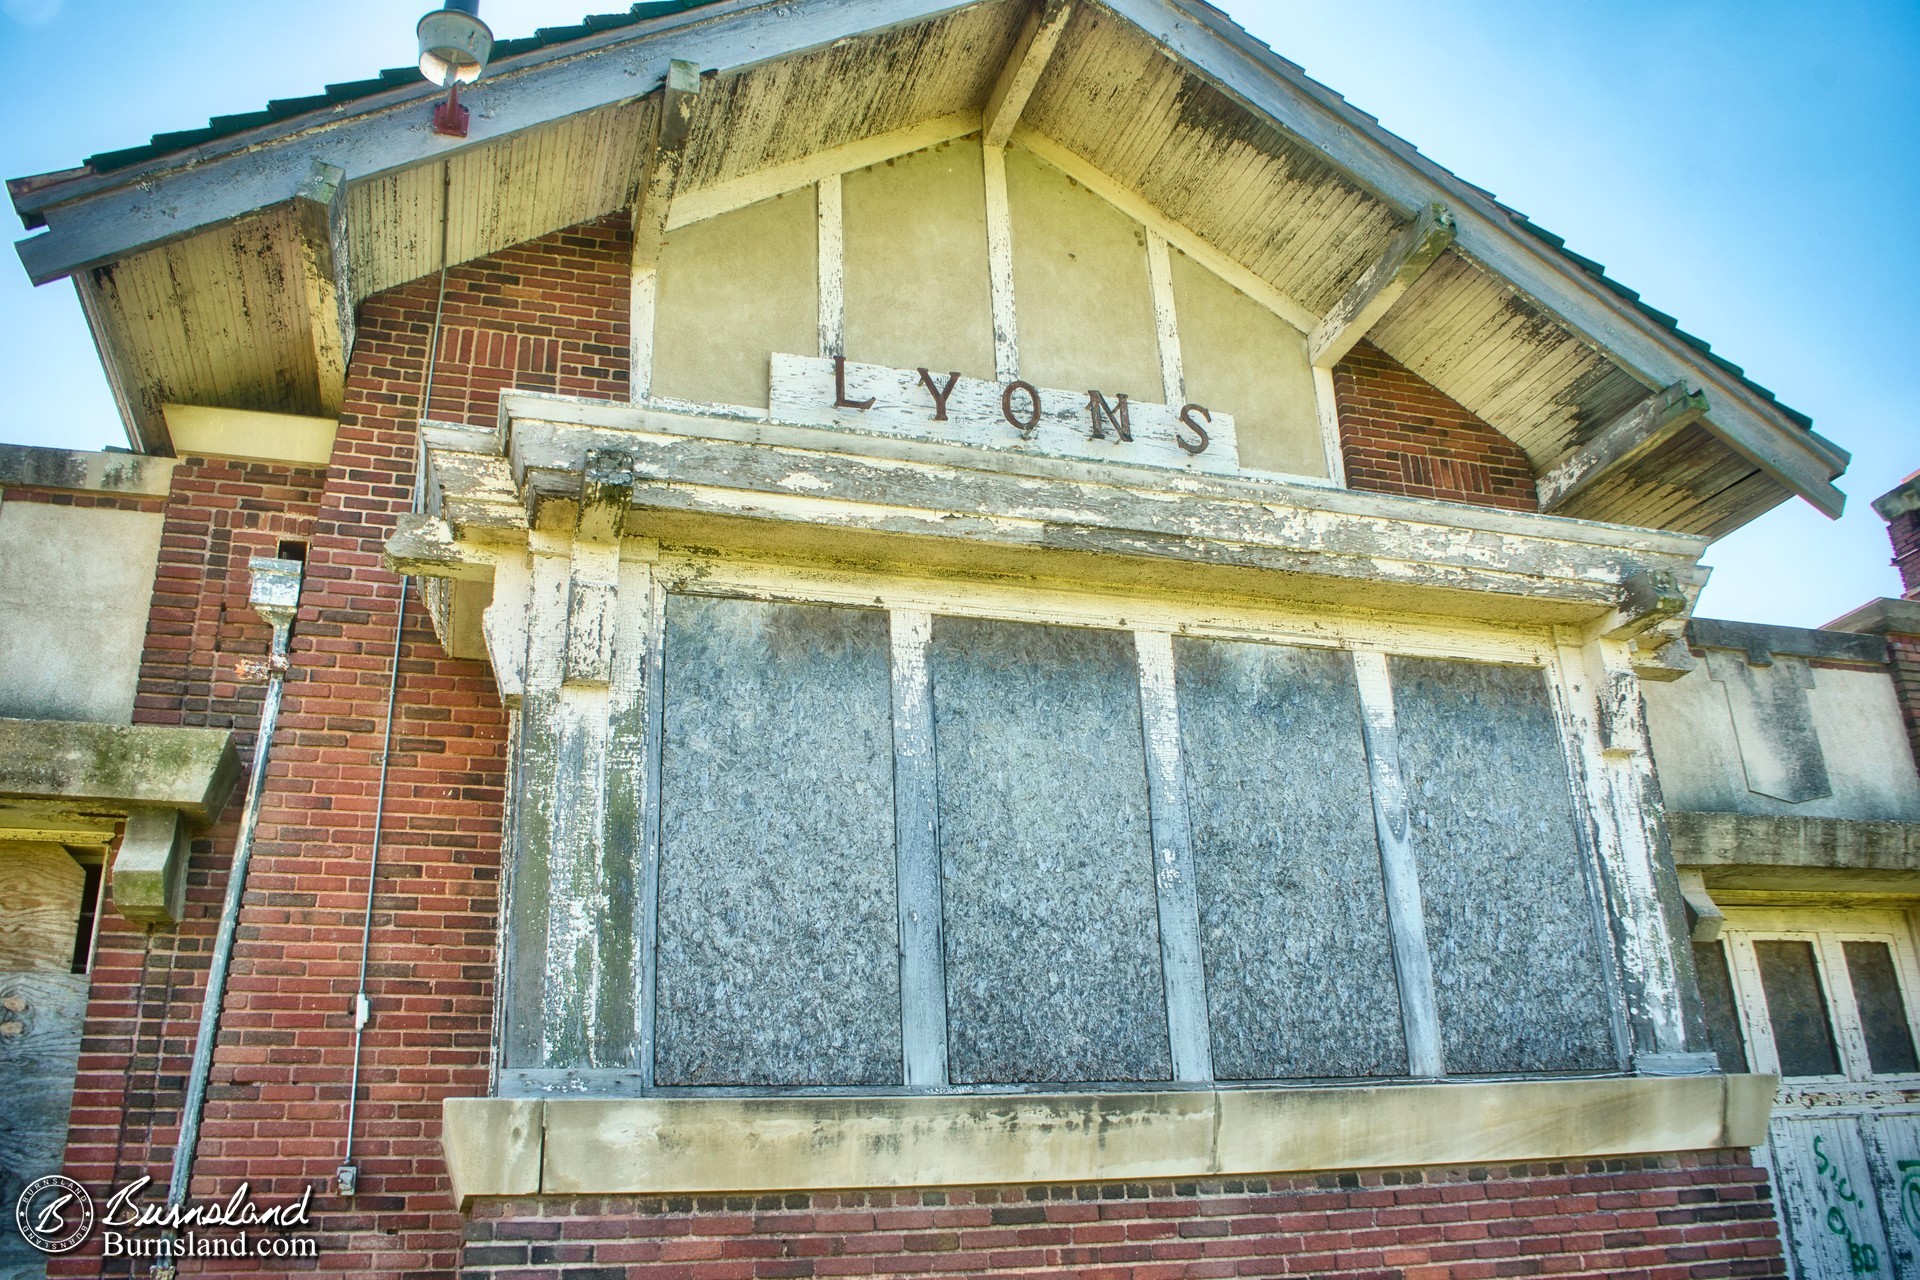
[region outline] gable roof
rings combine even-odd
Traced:
[[[1797,491],[1831,515],[1843,501],[1832,485],[1848,456],[1807,429],[1808,421],[1549,232],[1433,163],[1201,0],[1078,0],[1067,36],[1032,93],[1026,125],[1241,262],[1310,315],[1323,314],[1420,207],[1442,201],[1460,228],[1455,248],[1380,323],[1373,340],[1519,442],[1542,472],[1565,461],[1637,399],[1677,381],[1708,396],[1707,418],[1602,484],[1581,514],[1721,534]],[[36,281],[75,274],[99,338],[115,317],[114,268],[164,252],[174,273],[201,240],[212,271],[237,236],[286,241],[262,224],[289,199],[317,158],[346,171],[350,293],[359,298],[438,266],[438,240],[393,210],[411,205],[414,223],[438,217],[434,160],[459,167],[462,184],[504,184],[564,145],[596,173],[544,209],[492,210],[493,230],[525,239],[624,206],[635,186],[659,93],[669,58],[694,58],[716,85],[701,101],[684,189],[691,194],[799,163],[805,154],[892,133],[963,131],[1019,40],[1024,0],[666,0],[498,45],[493,69],[465,95],[476,116],[471,139],[432,136],[420,105],[438,91],[400,70],[93,158],[83,169],[10,183],[18,211],[48,231],[19,245]],[[1529,394],[1465,360],[1434,330],[1440,308],[1478,324],[1454,337],[1530,359],[1537,382],[1550,366],[1566,376]],[[1233,161],[1241,174],[1237,215],[1209,205],[1205,188]],[[141,336],[104,334],[107,364],[144,363]],[[136,437],[152,444],[151,412],[137,387],[122,394]],[[371,248],[352,226],[374,205],[386,211],[380,233],[396,251]],[[454,232],[456,262],[505,246]],[[324,403],[255,404],[311,411]]]

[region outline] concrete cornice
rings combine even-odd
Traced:
[[[1873,635],[1920,635],[1920,600],[1882,598],[1870,602],[1829,623],[1823,630],[1862,633]]]
[[[0,444],[0,484],[68,491],[163,497],[170,493],[171,475],[177,461],[171,458],[128,453],[80,451],[12,444]]]
[[[1689,1076],[1109,1093],[951,1095],[590,1098],[454,1098],[443,1102],[442,1140],[453,1197],[462,1208],[477,1197],[691,1193],[1182,1179],[1367,1168],[1501,1163],[1743,1147],[1763,1142],[1776,1077],[1748,1075]]]

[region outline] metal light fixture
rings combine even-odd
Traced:
[[[491,30],[477,16],[478,0],[445,0],[443,7],[425,14],[416,27],[420,50],[419,67],[426,79],[449,90],[447,98],[433,109],[433,130],[444,135],[463,137],[467,135],[469,112],[458,100],[459,86],[475,82],[482,75],[494,44]]]

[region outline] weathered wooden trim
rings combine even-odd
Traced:
[[[1676,383],[1650,395],[1601,427],[1586,443],[1539,478],[1536,485],[1540,510],[1552,512],[1566,507],[1607,473],[1649,452],[1704,416],[1708,409],[1706,396],[1689,392],[1683,383]]]
[[[1177,705],[1171,633],[1154,629],[1134,632],[1138,664],[1154,861],[1154,877],[1173,1078],[1182,1082],[1209,1082],[1213,1077],[1205,972],[1201,949],[1195,873]]]
[[[338,425],[337,417],[312,416],[208,406],[165,403],[161,410],[176,454],[275,462],[310,468],[324,468],[330,463]]]
[[[668,218],[669,231],[815,185],[823,178],[845,174],[980,132],[979,113],[968,109],[821,151],[736,178],[678,193]]]
[[[466,502],[517,494],[523,475],[499,454],[516,434],[529,431],[568,434],[573,427],[614,432],[615,441],[648,436],[709,440],[859,455],[872,459],[945,466],[982,472],[1149,489],[1169,483],[1165,471],[1114,464],[1094,464],[867,435],[766,421],[762,412],[699,413],[653,405],[637,406],[537,392],[508,390],[501,393],[501,418],[512,425],[489,455],[458,449],[486,469],[461,475],[474,489],[461,495]],[[1170,493],[1208,498],[1228,497],[1463,530],[1467,529],[1616,550],[1629,558],[1697,560],[1711,542],[1704,536],[1449,503],[1385,493],[1339,489],[1311,477],[1181,475]],[[579,437],[583,459],[588,437]]]
[[[1410,807],[1401,770],[1395,713],[1386,656],[1378,651],[1358,650],[1352,654],[1361,712],[1388,919],[1410,1076],[1435,1079],[1445,1074],[1430,949],[1427,941],[1417,862],[1412,848]]]
[[[1164,400],[1168,405],[1179,406],[1187,401],[1168,246],[1165,237],[1150,228],[1145,236],[1149,277]]]
[[[822,357],[843,357],[845,353],[845,305],[842,185],[839,174],[822,177],[817,186],[818,353]]]
[[[323,414],[337,416],[342,405],[347,367],[355,340],[354,298],[350,280],[345,217],[345,172],[317,158],[295,191],[294,206],[303,270],[303,285],[316,366],[319,401]]]
[[[636,268],[657,266],[684,159],[693,113],[701,90],[699,65],[677,58],[669,61],[662,89],[662,103],[654,121],[654,133],[645,146],[638,168],[641,174],[632,206],[633,260]]]
[[[1677,869],[1677,881],[1682,898],[1693,917],[1690,935],[1694,943],[1711,943],[1719,938],[1725,923],[1725,913],[1713,900],[1706,884],[1704,870],[1696,866],[1682,866]]]
[[[1309,358],[1314,367],[1331,369],[1353,348],[1454,241],[1453,217],[1443,204],[1428,204],[1389,243],[1378,259],[1368,266],[1313,329],[1309,337]]]
[[[1009,56],[988,96],[982,115],[982,137],[988,146],[1003,147],[1011,136],[1025,106],[1065,32],[1073,11],[1073,0],[1038,0],[1026,19]]]
[[[946,999],[941,872],[937,830],[937,784],[932,695],[926,656],[931,636],[931,614],[918,610],[894,610],[890,611],[896,841],[896,888],[898,901],[903,1080],[911,1088],[944,1088],[948,1083]]]
[[[1305,334],[1312,331],[1321,318],[1273,286],[1263,278],[1220,251],[1065,146],[1027,125],[1017,127],[1012,140],[1100,197],[1144,227],[1161,235],[1168,243]]]
[[[1019,364],[1010,212],[1004,150],[994,146],[982,146],[992,321],[994,334],[996,376],[1003,382],[1019,379]]]
[[[442,1103],[442,1139],[453,1197],[462,1208],[478,1197],[762,1192],[851,1188],[1172,1180],[1374,1168],[1497,1164],[1745,1147],[1763,1142],[1777,1078],[1752,1074],[1148,1092],[728,1098],[453,1098]]]
[[[649,573],[645,600],[647,624],[645,734],[641,770],[644,782],[638,905],[634,939],[638,971],[636,1009],[635,1066],[643,1083],[650,1087],[654,1081],[657,1026],[658,957],[657,948],[661,846],[660,814],[662,753],[664,734],[664,672],[666,591],[655,575]]]
[[[1385,591],[1404,586],[1491,593],[1519,600],[1559,601],[1600,612],[1614,609],[1625,577],[1664,558],[1645,549],[1610,548],[1587,541],[1588,526],[1551,521],[1468,532],[1482,517],[1477,511],[1460,519],[1446,505],[1368,494],[1371,512],[1340,512],[1330,498],[1352,507],[1362,498],[1352,492],[1271,484],[1206,497],[1200,476],[1181,474],[1177,491],[1143,467],[1105,483],[1048,480],[958,468],[946,462],[914,462],[629,430],[616,434],[552,423],[518,422],[512,435],[512,468],[525,503],[578,491],[580,459],[588,448],[619,450],[634,470],[636,505],[651,510],[803,523],[848,532],[900,533],[1035,549],[1069,550],[1370,581]],[[912,442],[897,441],[896,459],[913,455]]]
[[[1316,412],[1329,479],[1336,485],[1344,488],[1347,484],[1336,387],[1332,370],[1315,366],[1311,370],[1314,388]]]
[[[630,288],[629,401],[633,403],[644,403],[650,399],[652,386],[654,334],[657,310],[658,282],[657,265],[642,264],[636,256],[631,273]]]
[[[1634,1056],[1688,1053],[1684,1003],[1692,994],[1681,982],[1683,937],[1676,934],[1667,908],[1679,909],[1677,887],[1660,879],[1666,840],[1650,743],[1626,645],[1605,639],[1585,646],[1569,635],[1559,644],[1549,670],[1562,718],[1562,740],[1586,863],[1598,927],[1611,942],[1628,1040],[1622,1051]],[[1632,697],[1602,698],[1632,687]]]

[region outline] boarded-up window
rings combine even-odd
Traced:
[[[1754,951],[1762,982],[1781,1075],[1789,1077],[1840,1074],[1840,1067],[1825,996],[1810,942],[1793,940],[1755,941]]]
[[[1710,1039],[1720,1070],[1731,1073],[1743,1073],[1749,1070],[1740,1028],[1730,971],[1724,945],[1718,941],[1693,944],[1695,964]]]
[[[881,611],[673,596],[668,602],[662,759],[657,1075],[661,1084],[898,1084],[901,1062],[893,852],[892,746],[888,624]]]
[[[1543,675],[1537,668],[1427,659],[1394,659],[1390,664],[1401,751],[1412,807],[1413,840],[1431,950],[1445,1064],[1450,1073],[1593,1070],[1619,1065],[1609,1014],[1608,984],[1596,902],[1589,889],[1556,722]]]
[[[1920,1071],[1906,1009],[1899,987],[1892,952],[1886,943],[1867,941],[1845,941],[1843,949],[1872,1071],[1878,1074]]]
[[[1352,660],[1345,652],[1183,637],[1175,643],[1177,688],[1215,1074],[1222,1079],[1373,1076],[1405,1073],[1406,1061]]]
[[[945,923],[950,1072],[955,1083],[1167,1080],[1171,1067],[1159,943],[1138,686],[1132,637],[1126,633],[941,616],[934,621],[929,666],[933,690]]]

